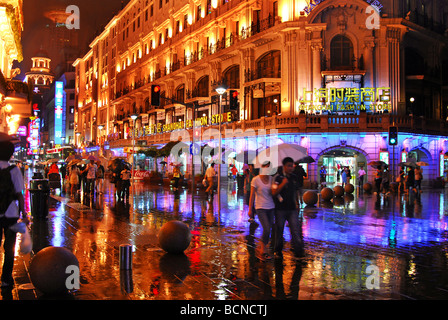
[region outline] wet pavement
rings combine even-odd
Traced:
[[[30,284],[27,270],[32,255],[48,245],[66,247],[76,255],[80,264],[80,289],[72,291],[68,297],[77,300],[345,300],[377,300],[448,299],[448,193],[443,190],[424,189],[420,197],[410,199],[406,196],[365,194],[348,195],[332,202],[320,202],[314,207],[301,207],[302,225],[306,257],[297,263],[289,250],[289,229],[285,228],[284,260],[259,261],[257,251],[261,235],[261,225],[247,222],[247,207],[234,182],[229,182],[221,196],[221,210],[216,195],[212,201],[205,199],[202,191],[181,190],[177,192],[158,186],[136,183],[128,204],[116,202],[113,196],[113,185],[106,184],[107,193],[83,200],[83,204],[75,202],[63,194],[51,195],[48,220],[33,220],[31,229],[34,245],[33,253],[25,256],[17,255],[14,274],[16,285],[12,291],[2,290],[2,299],[33,300],[47,298]],[[158,247],[157,234],[163,224],[173,218],[188,224],[193,236],[190,247],[181,255],[168,254]],[[133,244],[133,269],[129,272],[119,270],[119,248],[121,244]]]

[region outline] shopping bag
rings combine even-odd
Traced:
[[[32,251],[32,247],[33,245],[32,241],[28,228],[26,228],[25,233],[22,233],[21,235],[20,248],[20,253],[24,255],[28,254]]]

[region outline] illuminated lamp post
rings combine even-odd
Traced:
[[[218,191],[218,208],[220,211],[220,200],[221,180],[221,174],[222,154],[222,146],[221,125],[221,120],[222,96],[227,90],[227,86],[220,84],[215,89],[215,90],[219,95],[220,99],[219,100],[219,108],[218,112],[219,124],[219,148],[218,155],[219,153],[218,172],[218,187],[217,185]]]
[[[132,155],[133,153],[132,160],[133,158],[132,167],[132,184],[134,187],[134,180],[135,162],[135,128],[136,120],[138,116],[137,114],[133,114],[132,113],[131,118],[133,121],[133,126],[132,143],[133,143],[132,148]]]

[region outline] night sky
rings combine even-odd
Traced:
[[[13,67],[20,67],[22,71],[17,78],[23,80],[25,73],[31,68],[31,58],[36,51],[39,50],[42,44],[42,39],[48,31],[46,27],[50,20],[45,17],[44,12],[54,9],[59,8],[65,11],[65,8],[70,5],[75,5],[79,7],[80,11],[79,48],[83,55],[87,52],[89,43],[93,40],[95,35],[100,33],[113,16],[129,1],[127,0],[25,0],[23,9],[24,15],[24,28],[22,36],[23,55],[24,59],[20,64],[16,63]],[[52,67],[56,66],[52,62]]]

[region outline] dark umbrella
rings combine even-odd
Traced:
[[[298,160],[298,161],[295,162],[297,163],[312,163],[316,161],[310,156],[307,156],[303,158]]]
[[[372,161],[367,164],[374,167],[379,167],[387,164],[383,161]]]

